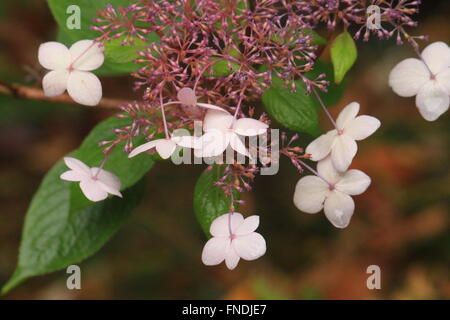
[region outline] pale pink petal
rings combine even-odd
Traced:
[[[243,224],[244,220],[243,215],[235,211],[231,216],[227,213],[216,218],[211,224],[210,228],[210,232],[212,236],[219,237],[224,236],[229,237],[230,235],[229,221],[231,221],[231,231],[237,230]]]
[[[197,103],[197,98],[193,89],[186,87],[181,89],[180,89],[177,94],[177,97],[180,102],[184,105],[191,106],[195,106]]]
[[[250,118],[241,118],[234,122],[233,128],[234,132],[240,135],[247,136],[254,136],[262,134],[266,132],[268,127],[268,125],[258,120]]]
[[[306,148],[305,153],[310,154],[311,156],[311,160],[315,161],[319,161],[325,158],[330,152],[337,134],[337,130],[332,130],[322,135],[311,142]]]
[[[60,95],[64,93],[67,88],[67,83],[69,75],[68,71],[64,69],[58,69],[60,70],[50,71],[44,76],[42,80],[43,89],[45,96],[51,97]]]
[[[342,172],[347,170],[356,154],[357,150],[357,145],[354,139],[349,135],[345,133],[336,137],[331,153],[331,158],[334,166],[338,171]]]
[[[317,165],[317,170],[320,175],[329,183],[333,184],[337,183],[340,179],[341,178],[341,174],[337,171],[332,161],[331,156],[329,156],[324,159],[318,162]]]
[[[217,265],[224,261],[225,258],[230,246],[230,239],[227,237],[214,237],[209,239],[205,245],[202,252],[202,262],[208,266]]]
[[[355,206],[352,198],[348,195],[338,191],[334,191],[326,198],[324,205],[324,210],[325,214],[328,219],[335,227],[339,228],[343,228],[347,227],[350,221],[354,211]]]
[[[212,157],[217,156],[223,153],[226,149],[230,143],[230,141],[232,134],[219,130],[211,129],[202,136],[201,139],[202,144],[201,149],[196,149],[201,151],[202,157]]]
[[[336,121],[336,123],[337,127],[341,130],[346,129],[346,126],[353,120],[354,120],[357,115],[359,111],[360,107],[359,103],[355,102],[351,102],[353,103],[348,104],[340,113]]]
[[[91,169],[91,175],[93,176],[97,176],[97,181],[100,186],[106,191],[111,194],[121,197],[123,197],[122,196],[120,192],[121,184],[120,179],[114,174],[108,171],[101,169],[98,172],[99,168],[94,167],[92,168]]]
[[[234,270],[238,264],[238,263],[240,259],[239,255],[236,252],[232,246],[230,246],[226,255],[225,261],[226,265],[229,270]]]
[[[195,149],[197,148],[201,148],[202,143],[202,139],[200,137],[190,136],[172,136],[171,140],[177,144],[178,145],[183,147]]]
[[[206,103],[197,103],[197,106],[200,107],[208,109],[213,110],[219,111],[223,113],[230,114],[226,110],[218,106]]]
[[[253,215],[246,218],[245,219],[242,224],[238,227],[234,233],[241,236],[244,235],[254,232],[258,227],[259,225],[259,216],[255,215]]]
[[[233,150],[234,150],[239,153],[252,159],[251,155],[249,153],[244,144],[241,140],[240,137],[233,133],[229,135],[230,137],[229,143]]]
[[[369,186],[371,182],[371,178],[363,172],[359,170],[352,169],[346,172],[335,186],[337,190],[349,195],[357,195],[361,194],[366,191]]]
[[[258,233],[254,232],[247,235],[242,236],[238,236],[233,240],[231,244],[234,249],[239,256],[243,259],[249,261],[257,259],[265,254],[266,250],[266,244],[265,239]]]
[[[376,130],[380,127],[381,123],[377,118],[370,116],[362,115],[357,117],[352,121],[348,124],[345,130],[345,133],[355,140],[362,140],[373,134]]]
[[[38,52],[38,59],[40,64],[45,68],[50,70],[54,70],[67,69],[70,63],[71,57],[69,51],[66,46],[60,43],[56,42],[47,42],[40,45]]]
[[[450,96],[450,68],[446,69],[448,70],[443,71],[436,75],[436,80],[447,92]]]
[[[322,210],[324,201],[328,193],[330,192],[328,184],[321,179],[316,176],[305,176],[299,180],[296,186],[293,200],[296,207],[303,212],[312,214],[318,212]]]
[[[428,66],[433,74],[436,74],[450,67],[450,49],[446,43],[442,42],[434,42],[426,47],[423,51],[421,55],[425,62]]]
[[[85,179],[80,182],[80,187],[84,195],[90,200],[95,202],[100,201],[101,201],[107,198],[108,194],[102,187],[97,184],[97,182],[92,179]]]
[[[61,174],[60,177],[62,180],[71,181],[80,181],[87,178],[88,177],[85,173],[78,171],[70,170]]]
[[[203,130],[206,132],[212,130],[226,130],[230,129],[233,123],[234,119],[235,118],[231,115],[217,110],[208,110],[205,116],[203,123]]]
[[[450,101],[448,92],[438,83],[434,81],[430,81],[424,85],[416,97],[416,104],[422,116],[428,121],[433,121],[439,118],[439,116],[448,110]]]
[[[161,140],[166,140],[164,139],[158,139],[156,140],[150,141],[139,146],[133,149],[128,156],[128,158],[131,158],[141,153],[148,151],[153,148],[157,146],[155,145]]]
[[[84,71],[91,71],[99,68],[103,64],[104,60],[104,47],[100,43],[96,43],[92,40],[81,40],[76,42],[71,46],[69,50],[71,55],[71,59],[72,67],[77,70]]]
[[[71,98],[76,102],[80,104],[89,106],[93,106],[97,105],[100,101],[102,97],[102,86],[100,81],[97,76],[89,72],[81,71],[72,71],[68,77],[67,90]]]
[[[176,143],[168,139],[161,139],[157,141],[156,145],[156,149],[158,153],[161,157],[163,159],[167,159],[172,155],[176,148]]]
[[[90,168],[85,164],[81,161],[75,158],[71,157],[64,157],[64,161],[67,166],[68,167],[73,170],[77,172],[81,172],[88,176],[90,176]]]
[[[400,62],[394,67],[390,73],[389,78],[389,84],[393,90],[396,94],[402,97],[411,97],[416,95],[424,84],[424,83],[430,79],[430,73],[425,64],[421,60],[413,58],[409,58]]]

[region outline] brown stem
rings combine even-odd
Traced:
[[[58,96],[52,97],[47,97],[41,89],[15,84],[11,84],[0,81],[0,95],[5,95],[12,96],[19,99],[23,99],[36,100],[48,102],[70,104],[81,105],[72,100],[72,98],[67,94],[63,94]],[[117,109],[121,104],[128,102],[125,100],[106,98],[102,98],[98,105],[94,107],[113,109]]]

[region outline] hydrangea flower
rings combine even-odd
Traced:
[[[424,118],[429,121],[434,121],[442,114],[448,110],[450,102],[450,49],[446,43],[442,42],[436,42],[427,46],[423,51],[421,55],[422,60],[414,58],[405,59],[394,67],[389,76],[389,83],[395,93],[402,97],[411,97],[416,96],[416,105]]]
[[[212,223],[210,228],[210,232],[213,237],[206,242],[202,254],[202,262],[209,266],[221,264],[224,260],[228,269],[233,270],[238,264],[240,258],[249,261],[257,259],[265,254],[266,250],[266,243],[264,238],[259,233],[253,232],[259,227],[259,216],[254,215],[244,219],[240,213],[235,212],[222,215],[215,219]]]
[[[305,152],[311,155],[311,160],[315,161],[319,161],[331,154],[331,159],[336,169],[342,172],[347,170],[357,152],[357,145],[355,141],[363,140],[375,132],[380,126],[380,121],[374,117],[363,115],[357,116],[360,106],[358,102],[352,102],[341,111],[336,121],[336,129],[330,131],[322,135],[310,143],[306,148]]]
[[[195,106],[204,108],[209,109],[220,111],[227,113],[227,111],[220,107],[212,104],[198,102],[194,90],[188,87],[183,87],[185,88],[180,89],[177,94],[177,97],[180,103],[187,106],[195,107]]]
[[[65,172],[61,174],[60,178],[67,181],[73,181],[80,182],[80,187],[84,195],[90,200],[96,202],[104,200],[108,197],[108,193],[122,198],[120,191],[121,183],[118,177],[110,172],[96,167],[91,168],[78,159],[70,157],[65,157],[64,162],[71,170]]]
[[[80,40],[72,45],[69,50],[64,44],[56,42],[48,42],[44,43],[39,47],[38,56],[39,63],[45,68],[51,71],[46,74],[43,79],[43,86],[44,94],[51,97],[59,95],[67,91],[71,98],[77,103],[90,106],[94,106],[98,104],[102,97],[102,88],[100,80],[93,73],[89,72],[98,68],[103,64],[104,60],[103,47],[92,40]]]
[[[196,137],[190,136],[171,136],[170,138],[166,138],[153,140],[143,144],[137,147],[131,151],[128,157],[131,158],[143,152],[146,152],[154,148],[155,148],[158,153],[162,159],[168,159],[173,153],[176,149],[177,145],[184,147],[192,148],[197,147],[198,143],[199,143]]]
[[[371,178],[361,171],[353,169],[343,173],[338,172],[332,163],[331,157],[328,157],[318,162],[317,169],[319,176],[306,176],[300,179],[297,184],[294,195],[294,204],[300,210],[306,213],[314,214],[324,209],[325,214],[329,221],[337,228],[343,228],[347,227],[353,214],[355,205],[351,195],[358,195],[366,191],[371,182]]]

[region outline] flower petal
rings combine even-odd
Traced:
[[[353,103],[348,104],[340,113],[336,121],[336,123],[337,127],[341,130],[346,129],[346,126],[353,120],[354,120],[357,115],[359,111],[360,107],[359,103],[355,102],[351,102]]]
[[[40,64],[45,68],[51,70],[67,69],[70,63],[71,57],[69,51],[66,46],[60,43],[56,42],[47,42],[40,45],[38,52],[38,59]]]
[[[158,153],[161,157],[163,159],[167,159],[172,155],[176,148],[176,144],[175,142],[168,139],[159,139],[161,140],[157,140],[156,147],[156,149]]]
[[[182,88],[178,91],[177,96],[178,100],[184,105],[191,106],[195,106],[197,103],[197,98],[195,94],[194,90],[188,87],[183,87],[185,88]]]
[[[135,148],[129,153],[128,158],[131,158],[143,152],[145,152],[155,147],[159,140],[166,140],[164,139],[156,139],[158,140],[153,140],[143,144]]]
[[[223,153],[226,149],[230,143],[231,136],[234,135],[220,130],[212,129],[207,132],[201,137],[201,148],[196,150],[200,150],[203,157],[214,157],[219,155]]]
[[[442,87],[446,89],[447,92],[450,96],[450,68],[447,70],[443,71],[436,75],[436,80]]]
[[[357,117],[352,121],[348,124],[345,130],[345,133],[355,140],[362,140],[373,134],[376,130],[380,127],[381,123],[377,118],[370,116],[362,115]]]
[[[266,243],[264,237],[258,233],[254,232],[244,236],[238,236],[230,243],[238,255],[243,259],[249,261],[257,259],[265,254],[266,250]]]
[[[231,221],[231,231],[237,230],[241,226],[244,221],[242,214],[235,212],[230,215],[229,213],[222,215],[217,218],[211,223],[210,230],[211,235],[215,237],[220,237],[224,236],[228,237],[230,236],[229,221]]]
[[[67,90],[72,99],[76,102],[80,104],[89,106],[93,106],[97,105],[100,101],[102,97],[102,86],[100,80],[93,74],[89,72],[81,71],[72,71],[68,77]]]
[[[60,175],[60,179],[68,181],[80,181],[87,178],[88,176],[82,172],[78,172],[73,170],[70,170],[65,172]]]
[[[338,171],[342,172],[347,170],[356,154],[357,150],[357,145],[354,139],[349,135],[345,133],[336,137],[331,153],[331,158],[334,166]]]
[[[186,135],[187,136],[172,136],[171,140],[177,144],[177,145],[188,148],[196,149],[201,147],[202,142],[201,137],[190,136]]]
[[[230,138],[229,143],[233,150],[234,150],[239,153],[252,159],[252,158],[241,139],[239,136],[233,133],[228,135],[230,136]]]
[[[220,264],[225,258],[230,246],[230,239],[227,237],[214,237],[209,239],[205,245],[202,252],[202,261],[206,266],[216,265]]]
[[[217,110],[211,110],[213,109],[209,110],[208,110],[204,118],[203,125],[203,129],[206,133],[207,132],[214,129],[217,130],[225,130],[230,129],[233,123],[234,119],[235,118],[231,115]]]
[[[238,227],[234,233],[237,235],[245,235],[253,232],[258,228],[260,219],[259,220],[259,216],[255,215],[253,215],[244,219],[243,223]]]
[[[234,270],[238,264],[238,263],[240,259],[239,255],[236,252],[232,246],[229,246],[228,251],[226,255],[225,261],[226,265],[229,270]]]
[[[325,201],[324,206],[324,210],[325,214],[328,219],[335,227],[339,228],[343,228],[347,227],[350,221],[354,211],[355,206],[352,198],[348,195],[338,191],[333,191]]]
[[[357,195],[361,194],[366,191],[369,186],[371,182],[371,178],[363,172],[359,170],[352,169],[352,170],[347,171],[335,186],[337,190],[349,195]]]
[[[103,64],[104,60],[104,47],[100,43],[96,43],[92,40],[81,40],[74,43],[69,49],[71,56],[72,61],[71,62],[74,69],[82,71],[91,71],[99,68]]]
[[[315,161],[319,161],[325,158],[330,152],[337,134],[337,130],[332,130],[322,135],[311,142],[306,148],[305,153],[310,154],[311,156],[311,160]]]
[[[95,167],[91,168],[91,175],[93,176],[97,176],[97,181],[105,191],[112,194],[117,196],[122,197],[121,192],[120,194],[121,183],[120,179],[114,174],[108,171],[102,169],[101,168],[99,172],[99,168]]]
[[[442,42],[434,42],[426,47],[423,51],[421,55],[425,62],[428,66],[433,74],[436,74],[450,67],[450,49],[446,43]]]
[[[68,167],[74,171],[83,173],[88,176],[90,176],[90,168],[85,164],[81,161],[75,158],[71,157],[64,157],[64,161],[67,166]]]
[[[422,116],[428,121],[433,121],[439,118],[439,116],[448,110],[450,101],[448,92],[436,81],[430,81],[421,89],[416,97],[416,104]]]
[[[396,94],[402,97],[411,97],[416,95],[424,84],[430,77],[430,73],[425,64],[421,60],[413,58],[409,58],[402,61],[395,66],[390,73],[389,78],[389,84],[390,86]]]
[[[50,97],[57,96],[63,94],[67,88],[67,83],[69,75],[69,71],[62,69],[50,71],[43,77],[42,81],[43,89],[45,96]]]
[[[262,134],[266,132],[269,126],[263,122],[260,121],[252,118],[241,118],[234,122],[233,128],[234,132],[240,135],[247,136],[254,136]]]
[[[329,192],[329,186],[323,180],[316,176],[305,176],[299,180],[296,186],[293,200],[296,207],[303,212],[312,214],[321,211],[326,197]]]
[[[317,170],[320,175],[330,183],[333,184],[337,183],[340,179],[341,178],[341,174],[337,171],[332,161],[331,156],[329,156],[324,159],[318,162],[317,165]]]
[[[202,103],[197,103],[196,105],[199,107],[205,108],[207,109],[219,111],[223,113],[230,114],[226,110],[218,106],[212,104]]]
[[[101,201],[107,198],[108,194],[97,182],[90,178],[89,179],[85,179],[80,182],[80,187],[83,193],[86,197],[87,198],[92,201],[95,202]]]

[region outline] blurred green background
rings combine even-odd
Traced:
[[[356,197],[356,210],[350,226],[344,230],[334,229],[322,214],[310,215],[299,212],[292,203],[293,191],[299,175],[287,161],[276,176],[258,176],[253,192],[244,195],[246,203],[240,210],[247,214],[258,214],[262,217],[260,231],[267,240],[268,251],[264,257],[254,262],[241,262],[236,270],[228,271],[225,266],[207,267],[202,265],[200,257],[205,238],[193,215],[192,202],[193,187],[204,166],[177,166],[161,162],[148,174],[145,200],[115,237],[98,253],[82,263],[82,290],[67,291],[65,270],[31,279],[3,298],[10,299],[382,299],[450,299],[449,269],[450,265],[450,172],[449,168],[450,117],[448,112],[432,124],[421,118],[412,99],[399,98],[388,88],[387,79],[389,72],[396,63],[415,54],[410,46],[397,46],[391,41],[372,40],[368,43],[358,43],[359,59],[350,74],[349,85],[341,102],[330,110],[336,115],[350,101],[360,101],[363,113],[375,116],[382,121],[382,127],[375,135],[359,144],[360,151],[352,166],[371,175],[373,182],[366,194]],[[0,286],[8,279],[15,267],[23,222],[28,205],[44,174],[62,156],[76,148],[92,127],[112,112],[81,106],[71,106],[20,100],[0,95]],[[0,5],[0,80],[36,86],[43,72],[36,60],[39,43],[56,39],[56,26],[44,0],[1,0]],[[427,0],[418,18],[420,25],[413,33],[430,35],[430,42],[450,40],[450,4],[448,0],[434,1]],[[102,78],[105,97],[130,98],[139,96],[131,91],[132,81],[129,77]],[[382,290],[368,290],[366,286],[366,268],[373,264],[380,265],[382,273]],[[323,129],[330,128],[323,116]]]

